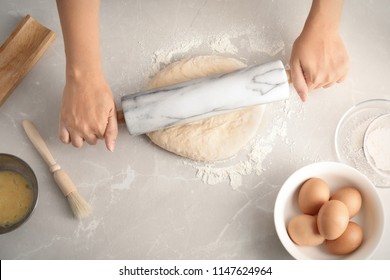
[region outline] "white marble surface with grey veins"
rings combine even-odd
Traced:
[[[138,135],[180,124],[183,124],[251,106],[286,100],[289,96],[289,86],[285,68],[282,61],[278,60],[264,64],[254,65],[229,73],[196,79],[173,85],[128,95],[122,97],[121,102],[127,127],[131,135]]]
[[[39,183],[39,201],[33,215],[24,226],[11,233],[0,236],[0,259],[291,259],[277,237],[273,221],[273,208],[278,191],[290,174],[302,166],[319,161],[337,161],[334,145],[334,134],[339,118],[352,106],[366,99],[390,97],[390,54],[390,6],[388,1],[346,1],[341,24],[341,33],[350,56],[350,72],[346,81],[331,88],[314,91],[303,105],[293,88],[289,100],[270,104],[264,114],[265,119],[255,144],[256,148],[246,147],[240,155],[225,162],[212,165],[197,164],[169,153],[155,146],[144,136],[131,136],[124,125],[120,127],[115,153],[108,152],[103,143],[78,149],[62,144],[57,137],[60,106],[65,77],[65,62],[63,41],[55,1],[0,0],[0,43],[5,40],[27,13],[57,33],[57,39],[0,109],[0,153],[9,153],[20,157],[33,167]],[[300,33],[312,1],[266,0],[232,0],[198,1],[165,0],[119,1],[101,1],[101,47],[103,68],[119,109],[121,96],[140,91],[160,68],[170,62],[189,56],[217,54],[235,57],[250,65],[280,60],[287,66],[293,42]],[[25,119],[31,119],[41,132],[57,161],[73,180],[81,193],[93,206],[93,214],[81,222],[74,219],[66,201],[56,186],[48,169],[25,135],[20,122]],[[390,259],[390,223],[386,222],[384,237],[373,258],[378,259]],[[379,189],[388,222],[390,213],[390,189]]]

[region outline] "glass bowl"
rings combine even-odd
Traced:
[[[335,147],[338,160],[355,168],[365,175],[378,187],[390,187],[390,176],[388,176],[376,168],[372,159],[364,148],[365,138],[375,125],[376,121],[375,120],[390,113],[390,100],[384,99],[373,99],[371,100],[367,100],[357,104],[348,110],[341,118],[337,126],[335,134]],[[389,151],[390,145],[387,145],[387,150],[386,155]]]

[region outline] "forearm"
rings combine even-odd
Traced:
[[[66,71],[67,77],[77,77],[81,75],[93,75],[101,72],[99,37],[99,0],[57,0],[57,6],[60,18],[65,46],[66,60]]]
[[[313,0],[310,12],[306,21],[304,28],[304,30],[310,29],[311,30],[315,30],[319,31],[323,30],[327,32],[333,31],[338,32],[338,30],[342,14],[344,0]]]

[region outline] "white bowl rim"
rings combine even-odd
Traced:
[[[298,250],[292,250],[297,247],[291,240],[287,232],[286,225],[280,222],[280,217],[284,216],[283,210],[284,212],[283,201],[284,197],[290,194],[290,193],[286,186],[294,187],[295,188],[306,180],[314,176],[302,176],[306,173],[309,174],[313,172],[306,172],[309,170],[318,170],[326,168],[330,170],[336,170],[338,171],[343,170],[347,172],[352,172],[358,176],[373,190],[375,198],[377,201],[380,209],[379,213],[380,227],[378,230],[379,234],[378,239],[379,240],[366,257],[368,260],[374,253],[379,245],[384,233],[384,227],[385,221],[383,203],[375,186],[367,177],[356,169],[344,163],[328,161],[324,161],[322,162],[318,162],[306,165],[293,172],[284,183],[280,189],[275,202],[274,211],[274,223],[277,234],[282,244],[291,256],[297,259],[311,259],[309,257]],[[297,184],[293,184],[295,181]],[[294,244],[294,246],[290,245]]]

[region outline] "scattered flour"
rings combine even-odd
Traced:
[[[292,93],[290,99],[282,102],[269,104],[265,114],[273,121],[268,123],[265,115],[264,118],[268,127],[261,127],[258,133],[252,141],[234,158],[221,162],[217,162],[206,164],[198,163],[187,160],[183,161],[185,165],[192,166],[196,171],[196,176],[201,179],[204,183],[212,185],[228,181],[234,190],[238,188],[242,185],[243,176],[249,175],[254,173],[260,176],[263,171],[267,168],[266,159],[273,151],[278,142],[282,143],[284,147],[289,147],[291,155],[296,153],[293,150],[295,142],[287,137],[288,121],[297,116],[299,120],[304,121],[306,117],[304,107],[297,94]],[[303,156],[300,160],[304,162],[306,160]]]
[[[251,25],[245,32],[240,33],[237,37],[241,38],[241,45],[247,48],[248,51],[252,52],[256,52],[265,53],[272,57],[279,53],[284,51],[285,46],[284,41],[280,38],[278,34],[269,30],[265,26],[260,31],[255,25]]]
[[[237,54],[238,52],[238,48],[234,45],[232,43],[230,39],[231,37],[227,34],[222,34],[224,35],[211,39],[208,43],[209,45],[213,51],[214,52],[218,53],[233,54]]]
[[[192,38],[162,49],[155,51],[152,56],[152,75],[156,74],[160,69],[169,64],[190,55],[198,54],[224,54],[237,55],[241,50],[250,53],[262,53],[272,57],[279,53],[284,52],[285,46],[284,42],[280,35],[265,29],[265,28],[260,29],[255,25],[251,24],[244,30],[232,30],[228,33],[223,33],[215,35],[210,35],[205,37],[197,36],[192,37]]]
[[[263,28],[259,30],[255,25],[250,25],[247,29],[239,31],[232,31],[228,34],[226,33],[207,37],[205,42],[199,38],[193,38],[189,40],[165,49],[156,50],[152,57],[152,76],[165,66],[175,61],[194,54],[205,53],[236,55],[242,50],[251,53],[264,53],[271,57],[283,51],[285,47],[284,42],[278,35],[269,35],[269,32]],[[264,171],[263,162],[272,151],[277,138],[284,140],[287,144],[287,127],[285,118],[280,117],[288,117],[291,113],[289,101],[285,101],[282,105],[279,111],[279,117],[273,119],[272,127],[267,131],[256,136],[242,152],[234,158],[221,162],[217,162],[208,164],[200,163],[184,159],[183,163],[196,169],[196,176],[202,180],[206,184],[214,185],[225,181],[229,181],[234,190],[238,188],[242,185],[243,176],[248,175],[254,172],[259,175]]]
[[[192,39],[189,41],[183,42],[180,44],[176,46],[174,46],[170,49],[166,50],[161,49],[154,52],[152,56],[152,69],[153,75],[157,73],[161,69],[165,66],[175,61],[180,58],[182,58],[184,54],[188,53],[191,49],[192,50],[199,48],[202,44],[202,40],[198,39]]]
[[[286,122],[283,118],[280,117],[275,119],[269,130],[259,134],[250,142],[249,146],[243,152],[245,155],[245,159],[237,161],[237,157],[223,162],[218,162],[207,164],[196,163],[192,161],[184,160],[184,164],[189,165],[196,169],[197,171],[196,175],[206,184],[214,185],[228,180],[233,189],[239,188],[242,184],[242,177],[250,174],[254,172],[258,175],[260,175],[264,169],[263,162],[272,151],[277,138],[285,138],[287,129]],[[285,101],[286,104],[289,101]]]

